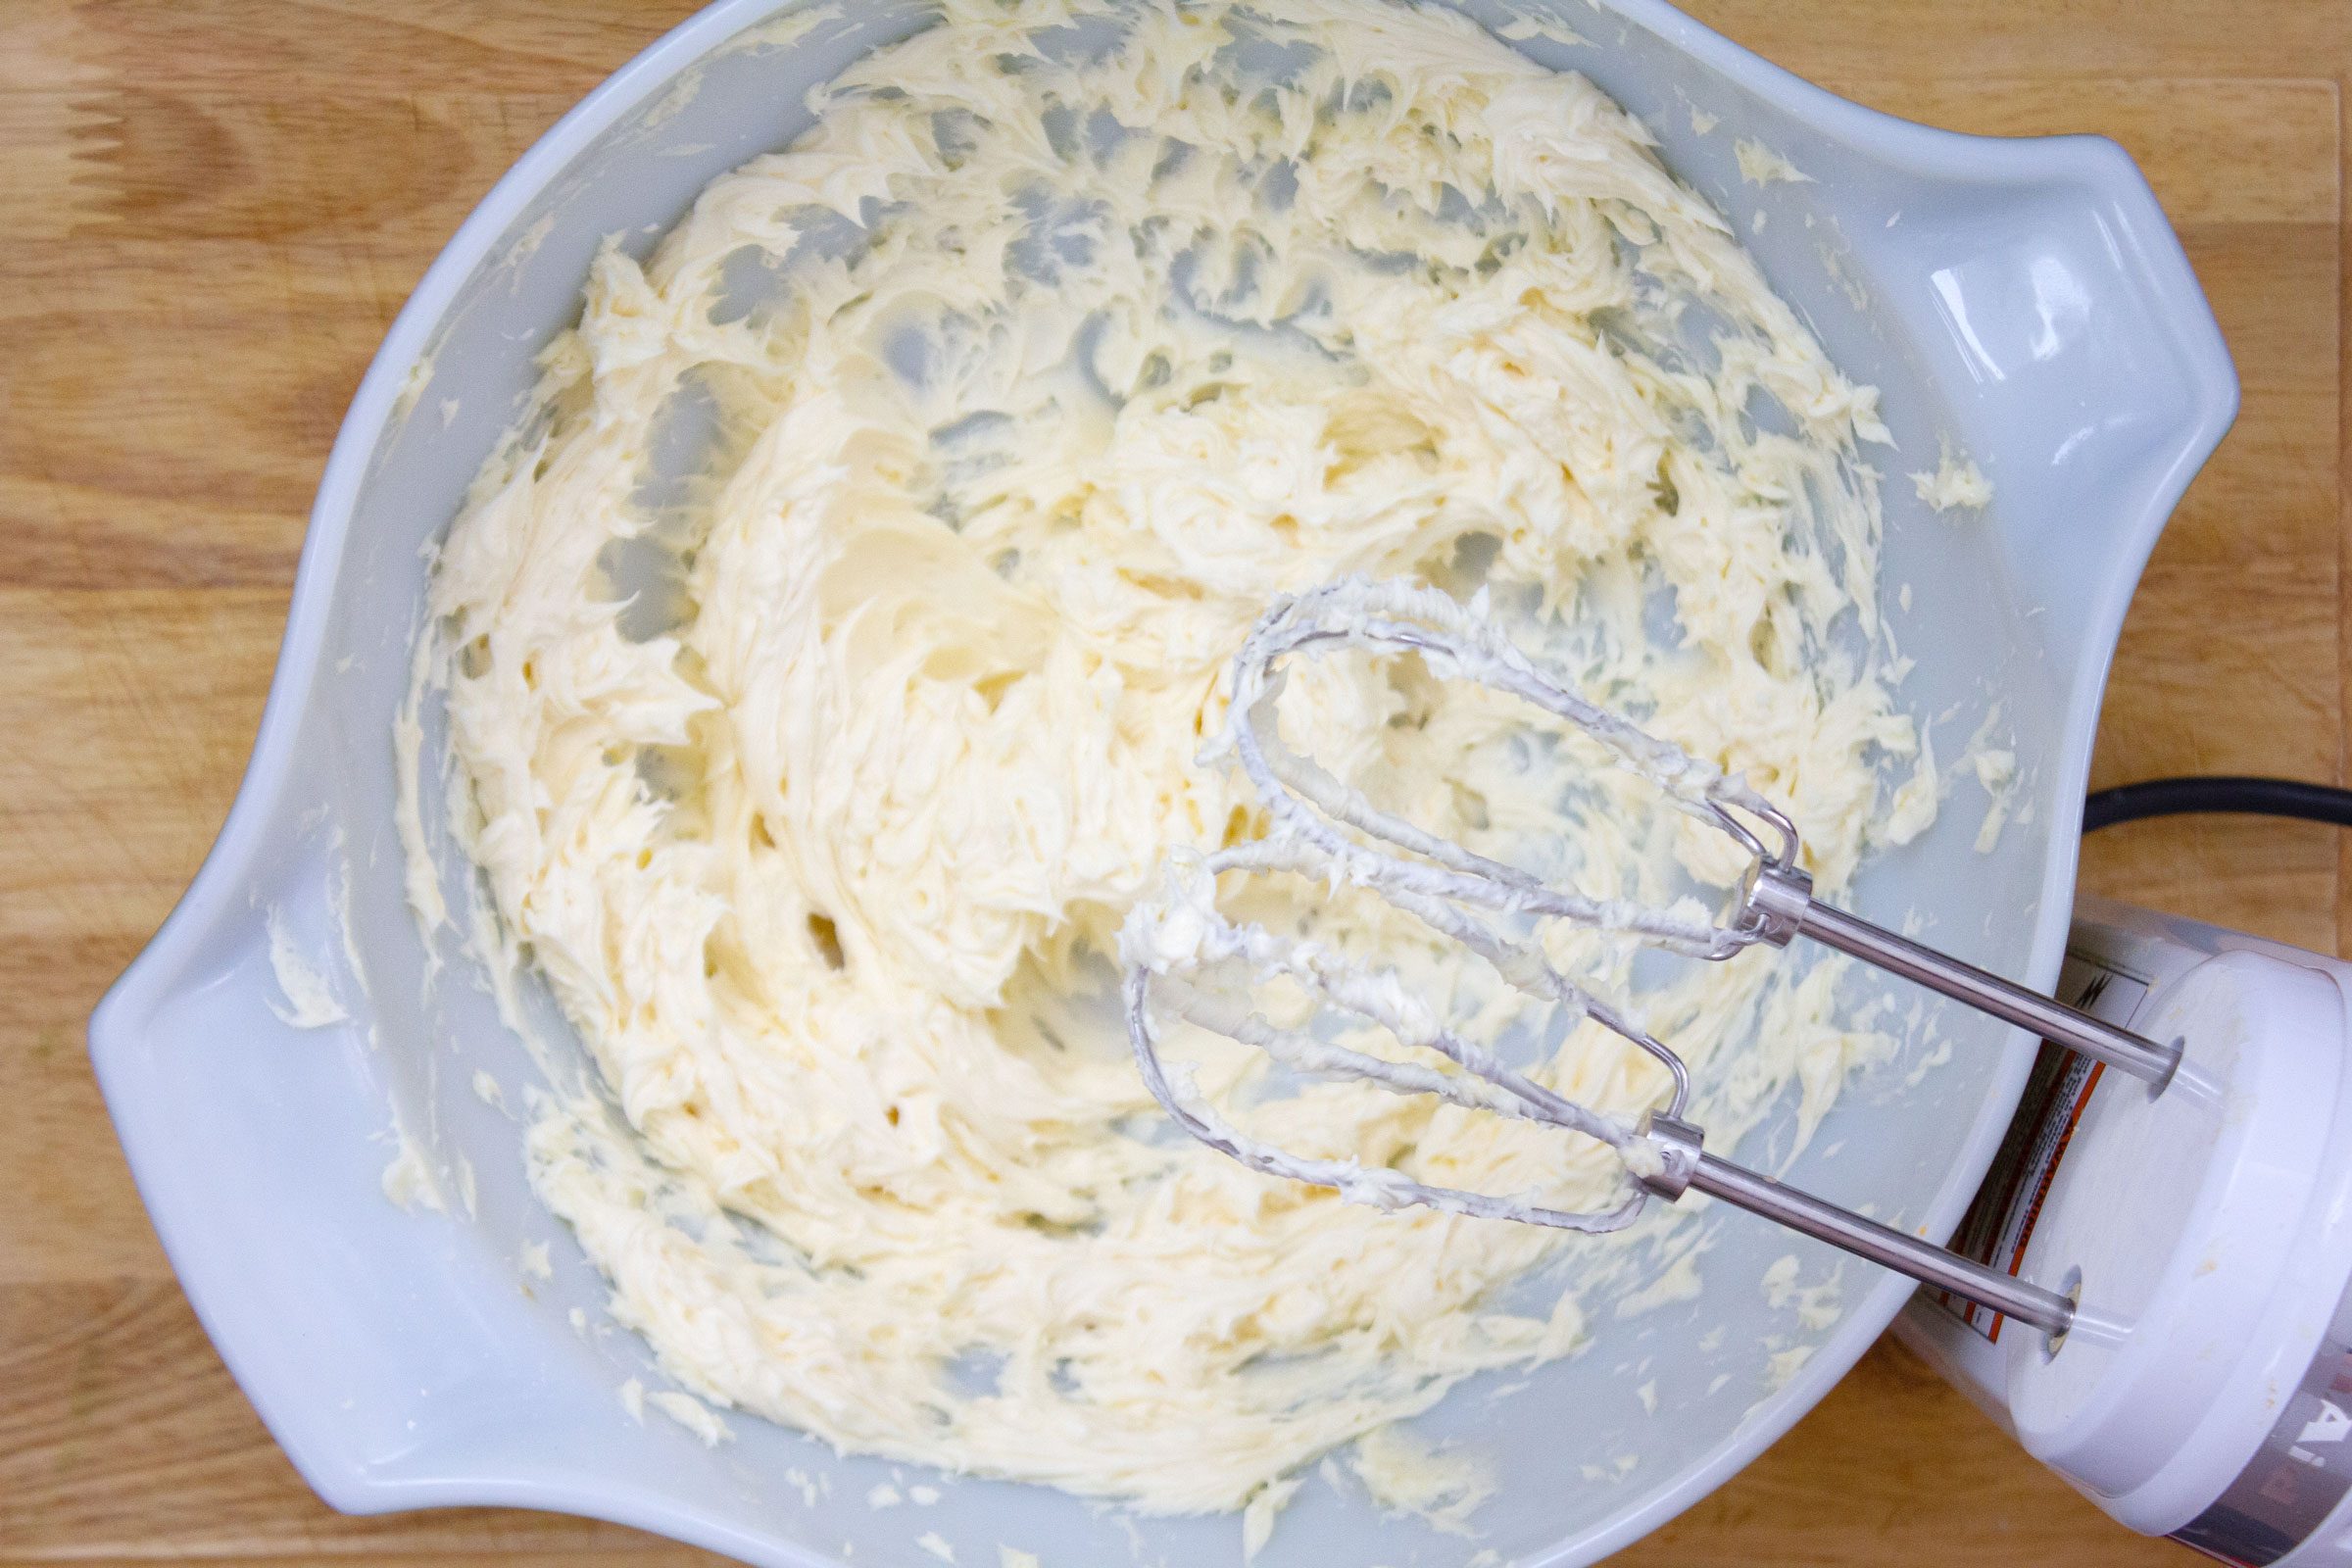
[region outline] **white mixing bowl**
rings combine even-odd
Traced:
[[[1233,1519],[1130,1522],[1045,1490],[933,1476],[940,1501],[875,1511],[867,1492],[899,1472],[743,1416],[714,1449],[660,1415],[632,1422],[614,1394],[626,1377],[664,1387],[632,1335],[601,1328],[599,1280],[525,1185],[515,1122],[471,1092],[479,1068],[516,1095],[531,1070],[456,956],[428,994],[423,948],[403,904],[390,735],[426,573],[421,559],[531,379],[531,353],[574,315],[593,247],[617,230],[649,245],[710,178],[802,128],[804,89],[924,20],[916,5],[861,5],[789,43],[757,32],[778,0],[723,0],[663,38],[566,116],[490,194],[425,276],[366,377],[335,445],[313,515],[280,662],[245,787],[195,887],[92,1018],[95,1064],[138,1183],[190,1298],[239,1382],[314,1488],[347,1511],[495,1502],[604,1516],[772,1564],[924,1563],[914,1538],[935,1530],[966,1564],[995,1565],[998,1542],[1038,1552],[1048,1566],[1239,1560]],[[2125,154],[2098,138],[1993,142],[1912,126],[1824,94],[1651,0],[1518,0],[1592,41],[1533,35],[1520,46],[1547,64],[1584,71],[1651,125],[1672,168],[1734,216],[1771,277],[1854,377],[1881,386],[1891,430],[1886,582],[1913,585],[1912,608],[1886,607],[1918,667],[1903,695],[1953,756],[1996,700],[2024,770],[2018,812],[1990,855],[1973,852],[1984,797],[1965,784],[1932,833],[1871,866],[1854,901],[1877,919],[1931,914],[1930,940],[2044,986],[2054,979],[2071,907],[2080,806],[2103,678],[2132,587],[2164,518],[2233,415],[2236,383],[2214,322],[2160,210]],[[1757,1291],[1767,1264],[1793,1249],[1811,1279],[1832,1259],[1753,1220],[1713,1212],[1699,1297],[1621,1320],[1600,1304],[1592,1348],[1505,1393],[1474,1383],[1419,1425],[1487,1453],[1502,1481],[1476,1544],[1519,1563],[1585,1563],[1632,1540],[1722,1482],[1811,1406],[1888,1323],[1908,1286],[1849,1263],[1838,1322],[1810,1331]],[[1951,1059],[1923,1076],[1928,1031],[1854,1085],[1788,1173],[1794,1182],[1941,1237],[1957,1218],[2019,1094],[2029,1044],[1963,1013],[1937,1012]],[[1313,1481],[1262,1555],[1267,1568],[1458,1561],[1477,1548]],[[351,1005],[349,1024],[296,1031],[273,1012],[266,909]],[[1984,516],[1930,514],[1899,474],[1934,465],[1942,438],[1976,456],[1999,493]],[[379,1186],[396,1113],[462,1201],[448,1217],[395,1208]],[[1734,151],[1747,137],[1784,153],[1812,182],[1742,184]],[[1811,1359],[1776,1389],[1769,1350],[1811,1345]],[[552,1279],[518,1263],[530,1242],[551,1246]],[[1496,28],[1518,13],[1478,0],[1465,9]]]

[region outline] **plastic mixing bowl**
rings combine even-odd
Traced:
[[[138,1183],[192,1301],[245,1391],[314,1488],[348,1511],[495,1502],[604,1516],[769,1563],[924,1563],[914,1538],[935,1531],[964,1563],[995,1564],[1000,1542],[1067,1565],[1238,1560],[1234,1519],[1131,1520],[1042,1489],[907,1473],[740,1415],[715,1448],[655,1412],[632,1421],[614,1393],[627,1377],[664,1388],[635,1337],[603,1324],[597,1276],[526,1187],[515,1119],[474,1094],[477,1071],[517,1097],[532,1069],[454,952],[436,984],[403,898],[390,736],[426,575],[418,548],[437,536],[531,380],[532,352],[576,316],[587,261],[608,233],[649,246],[710,178],[804,125],[803,90],[925,19],[918,6],[858,6],[792,38],[774,0],[724,0],[660,41],[564,118],[494,189],[422,280],[364,381],[329,460],[306,543],[282,653],[246,785],[193,889],[92,1019],[95,1063]],[[2022,767],[2017,812],[1988,855],[1973,849],[1984,800],[1968,781],[1929,834],[1872,863],[1852,898],[1873,918],[1931,917],[1930,938],[1993,968],[2051,983],[2070,914],[2080,804],[2102,683],[2131,589],[2166,514],[2233,414],[2236,384],[2216,327],[2155,201],[2123,152],[2098,138],[1994,142],[1907,125],[1820,92],[1650,0],[1544,9],[1589,43],[1537,32],[1518,46],[1548,64],[1584,71],[1651,125],[1672,168],[1733,216],[1770,276],[1854,378],[1878,384],[1900,453],[1887,461],[1886,583],[1911,585],[1910,608],[1885,607],[1917,667],[1902,694],[1953,756],[1996,703]],[[1478,1515],[1478,1546],[1378,1513],[1348,1488],[1310,1481],[1261,1558],[1271,1568],[1459,1560],[1482,1548],[1528,1563],[1587,1562],[1652,1527],[1731,1475],[1813,1404],[1887,1324],[1909,1286],[1848,1263],[1837,1322],[1809,1329],[1757,1290],[1767,1265],[1793,1250],[1810,1280],[1834,1260],[1755,1221],[1711,1212],[1698,1295],[1622,1318],[1598,1300],[1587,1352],[1518,1379],[1467,1384],[1419,1426],[1487,1454],[1502,1490]],[[1787,1172],[1792,1181],[1937,1236],[1956,1221],[2015,1102],[2031,1048],[1979,1018],[1931,1008],[1898,1056],[1861,1076]],[[327,971],[352,1019],[297,1031],[276,1014],[266,917],[274,909],[286,941]],[[1998,494],[1984,515],[1931,514],[1898,474],[1932,465],[1946,438],[1978,459]],[[396,1116],[452,1197],[446,1216],[394,1207],[380,1186]],[[1751,138],[1787,156],[1810,182],[1743,184],[1734,149]],[[894,1477],[940,1488],[937,1503],[874,1509],[868,1491]],[[1788,1117],[1742,1150],[1770,1159]],[[1476,3],[1470,13],[1497,29],[1519,13]],[[548,1245],[552,1278],[524,1265],[532,1243]]]

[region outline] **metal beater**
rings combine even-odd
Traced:
[[[1886,930],[1813,897],[1794,824],[1747,785],[1581,698],[1542,669],[1484,616],[1432,587],[1350,578],[1274,603],[1236,657],[1227,743],[1273,818],[1269,837],[1172,867],[1163,895],[1137,907],[1122,932],[1127,1024],[1149,1089],[1186,1132],[1251,1167],[1388,1208],[1411,1205],[1599,1233],[1630,1225],[1651,1196],[1672,1201],[1692,1189],[2061,1337],[2076,1314],[2073,1301],[1705,1152],[1702,1130],[1684,1119],[1690,1085],[1680,1056],[1616,1008],[1570,981],[1504,924],[1530,916],[1613,930],[1690,956],[1720,960],[1757,943],[1783,948],[1800,934],[2134,1076],[2160,1092],[2180,1060],[2180,1043],[2160,1044]],[[1467,850],[1398,818],[1282,744],[1275,723],[1281,661],[1348,647],[1419,655],[1436,675],[1499,688],[1579,728],[1685,812],[1731,836],[1753,860],[1728,915],[1711,923],[1634,903],[1591,899]],[[1556,1126],[1604,1143],[1625,1165],[1633,1190],[1614,1209],[1584,1213],[1417,1182],[1391,1168],[1301,1157],[1250,1138],[1178,1081],[1157,1051],[1154,997],[1173,1014],[1264,1051],[1296,1073],[1350,1080]],[[1228,919],[1215,908],[1215,877],[1221,872],[1281,873],[1364,889],[1484,957],[1519,990],[1600,1023],[1662,1063],[1673,1080],[1667,1102],[1631,1126],[1562,1098],[1446,1026],[1390,975],[1304,941]],[[1458,1073],[1374,1055],[1271,1022],[1244,1001],[1192,981],[1203,969],[1230,962],[1288,979],[1341,1010],[1386,1027],[1401,1044],[1435,1051],[1463,1069]]]

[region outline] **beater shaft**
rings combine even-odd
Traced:
[[[1658,1172],[1635,1176],[1645,1191],[1671,1201],[1690,1189],[1703,1193],[1926,1284],[1935,1286],[2057,1337],[2067,1331],[2075,1312],[2069,1298],[1989,1267],[1702,1151],[1700,1130],[1676,1118],[1653,1114],[1642,1130],[1659,1145],[1665,1157]]]
[[[1950,999],[2137,1077],[2159,1091],[2169,1082],[2180,1058],[2180,1044],[2162,1045],[1894,933],[1812,897],[1810,876],[1794,866],[1766,859],[1749,890],[1747,905],[1758,915],[1757,938],[1782,948],[1795,935],[1804,935],[1873,966],[1918,983]]]

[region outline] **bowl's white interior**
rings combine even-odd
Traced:
[[[915,7],[865,7],[784,47],[730,37],[773,6],[725,4],[564,130],[537,189],[505,188],[456,254],[378,362],[329,476],[256,772],[203,882],[97,1022],[101,1073],[167,1244],[240,1378],[314,1484],[347,1507],[498,1499],[618,1516],[768,1561],[921,1562],[913,1538],[936,1530],[966,1563],[994,1564],[999,1541],[1063,1564],[1238,1559],[1233,1520],[1128,1522],[1045,1491],[925,1476],[946,1493],[934,1507],[869,1508],[867,1491],[897,1473],[744,1417],[716,1450],[657,1416],[633,1425],[613,1392],[630,1375],[663,1387],[633,1336],[602,1328],[598,1279],[525,1186],[515,1122],[474,1096],[477,1067],[516,1098],[533,1071],[456,955],[428,995],[422,948],[403,902],[388,740],[425,574],[418,547],[438,534],[530,381],[532,352],[574,315],[588,258],[609,232],[649,246],[709,179],[803,125],[802,90],[922,18]],[[2114,149],[2081,140],[2000,148],[1902,127],[1815,94],[1643,0],[1618,13],[1560,7],[1588,46],[1536,36],[1520,46],[1546,63],[1583,70],[1651,124],[1668,164],[1734,217],[1771,276],[1854,378],[1878,384],[1900,452],[1886,455],[1886,610],[1918,666],[1902,693],[1951,758],[1996,702],[2023,769],[2016,815],[1989,855],[1972,849],[1986,797],[1963,782],[1933,832],[1869,868],[1855,903],[1985,965],[2046,983],[2055,975],[2095,702],[2123,605],[2163,512],[2228,418],[2227,365],[2152,203]],[[1838,1324],[1809,1332],[1761,1298],[1758,1276],[1791,1250],[1809,1282],[1834,1267],[1834,1253],[1720,1211],[1691,1227],[1708,1240],[1699,1297],[1620,1320],[1600,1301],[1592,1348],[1501,1394],[1493,1380],[1458,1391],[1423,1427],[1489,1455],[1503,1486],[1477,1523],[1503,1559],[1584,1560],[1697,1495],[1814,1400],[1883,1326],[1898,1288],[1847,1263]],[[1935,1006],[1899,1057],[1858,1080],[1787,1173],[1794,1183],[1907,1224],[1949,1225],[1974,1183],[2023,1074],[2024,1045],[1968,1014]],[[1462,1560],[1476,1548],[1311,1482],[1262,1558],[1272,1568]],[[260,907],[276,904],[356,1006],[350,1027],[298,1035],[272,1017]],[[446,1219],[396,1211],[376,1190],[392,1107],[445,1170],[470,1166],[478,1207]],[[1979,459],[1999,494],[1984,517],[1929,513],[1901,474],[1933,466],[1946,437]],[[1813,177],[1810,183],[1742,184],[1736,139],[1761,139]],[[344,869],[366,999],[340,954],[332,909]],[[1823,1347],[1784,1389],[1767,1385],[1771,1350]],[[532,1280],[515,1261],[529,1241],[552,1244],[554,1279]],[[1770,1164],[1787,1120],[1742,1151]],[[1950,1042],[1950,1060],[1919,1076],[1935,1040]]]

